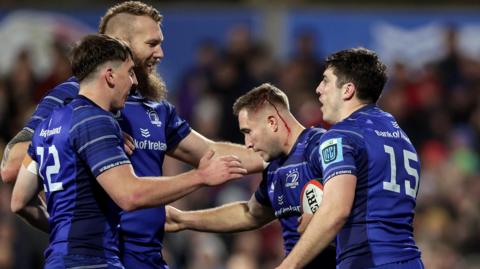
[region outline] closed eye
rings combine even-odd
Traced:
[[[244,134],[249,134],[250,133],[250,129],[249,129],[244,128],[240,129],[240,133],[241,132]]]

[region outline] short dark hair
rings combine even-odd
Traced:
[[[106,31],[107,25],[111,19],[115,16],[119,14],[128,14],[138,16],[147,16],[151,18],[156,22],[161,23],[163,17],[158,10],[151,6],[139,1],[125,1],[127,2],[120,3],[108,9],[104,16],[101,18],[99,26],[99,33],[104,34]]]
[[[357,93],[357,97],[361,100],[376,103],[380,96],[387,80],[386,67],[379,59],[379,58],[375,52],[364,48],[353,48],[351,49],[343,50],[335,53],[327,57],[326,62],[326,68],[332,68],[334,73],[337,77],[337,87],[340,87],[346,83],[351,82],[356,85]]]
[[[75,46],[72,52],[72,70],[73,74],[80,82],[89,76],[93,72],[95,71],[98,66],[109,61],[126,61],[129,57],[133,58],[132,53],[128,45],[123,41],[101,34],[92,34],[85,37]]]
[[[268,103],[275,106],[279,105],[288,110],[289,108],[289,102],[287,97],[285,93],[276,87],[269,83],[265,83],[251,90],[245,94],[239,97],[235,102],[233,106],[233,112],[237,117],[241,109],[254,110],[258,109],[266,103]]]

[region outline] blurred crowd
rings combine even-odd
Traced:
[[[445,269],[467,269],[480,268],[480,175],[479,171],[480,101],[480,62],[464,57],[458,48],[456,30],[452,28],[446,31],[445,43],[449,53],[443,59],[428,64],[419,69],[413,69],[401,61],[389,66],[389,81],[379,104],[385,110],[393,114],[414,144],[419,154],[422,167],[415,221],[416,240],[421,249],[426,268]],[[237,97],[263,82],[271,82],[286,92],[289,97],[294,115],[306,126],[328,127],[323,123],[315,90],[322,77],[324,59],[315,53],[316,47],[314,36],[308,32],[298,33],[293,50],[286,59],[277,59],[267,45],[253,38],[248,28],[239,25],[231,29],[223,48],[207,39],[199,45],[194,63],[184,74],[177,89],[170,89],[168,98],[193,128],[209,138],[244,143],[231,107]],[[279,223],[274,223],[258,231],[221,235],[193,232],[183,232],[167,235],[165,242],[165,254],[172,269],[256,269],[273,268],[284,256]],[[28,51],[20,51],[10,72],[0,79],[0,153],[11,138],[20,130],[42,96],[55,85],[71,75],[65,46],[57,42],[52,45],[55,57],[52,73],[42,80],[35,77]],[[47,243],[47,236],[34,230],[9,212],[11,186],[0,183],[0,268],[42,268],[42,251]],[[257,187],[261,179],[260,175],[252,175],[220,187],[201,189],[173,204],[180,209],[201,209],[239,200],[248,200]],[[165,174],[176,174],[189,168],[173,159],[166,159]]]

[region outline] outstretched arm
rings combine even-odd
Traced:
[[[31,160],[30,156],[26,155],[20,170],[17,181],[14,187],[11,202],[11,210],[31,225],[36,228],[47,233],[49,232],[48,214],[46,208],[46,207],[37,195],[40,191],[41,187],[38,177],[36,173],[37,169],[37,165],[35,161]]]
[[[187,229],[206,232],[235,232],[251,230],[259,228],[274,220],[275,218],[272,208],[261,205],[254,196],[248,201],[236,202],[210,209],[195,211],[182,211],[170,206],[166,207],[167,215],[167,219],[165,229],[168,232],[175,232]]]
[[[218,155],[233,155],[238,156],[242,163],[249,173],[261,172],[264,168],[266,166],[262,158],[257,154],[251,150],[248,150],[245,146],[237,144],[225,142],[215,142],[205,137],[194,130],[192,130],[178,145],[173,151],[169,152],[169,155],[192,165],[192,166],[197,167],[201,157],[210,149],[215,151]]]
[[[293,269],[302,268],[316,257],[324,248],[328,246],[343,226],[350,214],[355,194],[356,182],[356,176],[349,174],[344,174],[332,178],[324,185],[324,194],[322,203],[313,216],[305,231],[293,249],[277,269]]]
[[[246,171],[235,156],[214,156],[214,151],[208,151],[200,161],[199,168],[176,176],[152,177],[138,177],[134,174],[132,166],[129,164],[122,165],[109,169],[97,176],[97,180],[110,196],[123,210],[128,211],[146,207],[154,207],[162,204],[166,204],[178,199],[202,186],[211,186],[221,184],[229,180],[238,178],[244,175]]]
[[[1,178],[4,183],[14,183],[18,174],[29,145],[32,138],[32,133],[24,129],[23,129],[8,143],[5,149],[1,164]]]

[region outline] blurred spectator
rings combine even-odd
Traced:
[[[209,92],[213,83],[213,76],[215,68],[218,63],[218,57],[219,57],[217,49],[213,43],[207,40],[200,43],[200,44],[197,50],[195,62],[191,68],[185,72],[185,74],[181,80],[181,85],[176,99],[182,101],[178,103],[178,108],[180,112],[187,121],[190,123],[194,114],[193,108],[201,96]]]
[[[69,52],[69,48],[67,44],[59,40],[58,40],[53,43],[52,48],[52,53],[53,57],[52,64],[52,69],[48,75],[42,81],[36,88],[34,96],[34,102],[39,103],[41,98],[50,90],[59,84],[67,79],[72,75],[70,61],[68,56]]]
[[[22,115],[30,107],[35,105],[32,98],[37,81],[34,76],[32,64],[28,50],[20,50],[20,51],[15,60],[15,62],[11,71],[5,78],[5,85],[10,95],[11,109],[11,115]],[[10,124],[10,131],[9,136],[13,137],[17,131],[23,128],[23,118],[18,118],[12,117]]]
[[[440,78],[441,78],[443,86],[448,90],[453,89],[460,85],[464,84],[464,78],[461,70],[462,66],[462,58],[460,51],[458,47],[458,34],[457,29],[454,25],[450,25],[446,27],[444,42],[446,52],[446,56],[438,62],[437,66]]]
[[[7,141],[10,139],[10,133],[12,132],[12,128],[10,126],[12,119],[11,115],[14,115],[12,109],[13,111],[13,105],[11,100],[10,91],[8,91],[4,82],[1,78],[0,80],[0,127],[1,125],[0,132],[0,139]],[[3,152],[3,145],[1,148]]]

